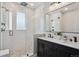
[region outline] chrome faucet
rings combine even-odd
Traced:
[[[51,34],[47,34],[49,35],[47,36],[51,38]]]

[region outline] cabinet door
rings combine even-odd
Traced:
[[[38,56],[43,56],[44,54],[44,44],[41,44],[41,42],[38,42],[37,49],[38,47],[37,54],[38,52]]]
[[[41,57],[46,57],[47,56],[46,53],[47,55],[46,50],[46,45],[44,41],[43,40],[39,40],[38,38],[37,42],[38,40],[37,49],[37,55]]]
[[[59,57],[67,57],[68,55],[68,53],[66,52],[67,51],[61,48],[59,49],[57,49],[56,52],[56,56]]]
[[[56,57],[56,48],[55,48],[52,46],[46,45],[46,56],[49,57]]]
[[[62,45],[57,44],[55,43],[47,42],[46,46],[47,44],[46,48],[47,46],[47,56],[58,57],[65,57],[69,56],[69,54],[66,49],[68,48]]]
[[[67,51],[67,47],[66,47],[62,45],[57,44],[56,47],[57,45],[57,51],[56,49],[57,53],[56,56],[59,57],[68,57],[69,55],[69,53]]]
[[[56,57],[56,51],[57,47],[55,43],[54,45],[52,42],[46,42],[46,55],[49,57]]]

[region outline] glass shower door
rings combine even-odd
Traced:
[[[7,25],[5,25],[9,23],[5,22],[8,20],[9,13],[7,8],[6,7],[6,3],[0,2],[0,56],[9,56],[9,50],[7,46],[5,45],[7,45],[6,41],[7,41],[5,38],[6,34],[5,36],[6,33]]]
[[[5,39],[4,41],[4,36],[6,28],[6,19],[9,19],[7,18],[8,16],[8,12],[6,11],[8,11],[5,7],[4,8],[5,4],[4,2],[4,6],[2,2],[0,2],[0,56],[9,56],[9,49],[8,49],[5,47],[4,46],[5,42],[4,44]]]
[[[26,54],[26,45],[25,47],[26,39],[26,33],[24,32],[26,32],[25,28],[21,28],[24,30],[17,30],[16,26],[17,28],[17,12],[13,9],[15,8],[11,8],[11,4],[13,4],[11,2],[7,3],[9,2],[1,2],[1,4],[0,11],[1,9],[0,16],[1,14],[0,18],[1,16],[0,21],[0,28],[1,26],[0,31],[0,50],[10,49],[9,50],[9,52],[10,56],[14,57],[15,56],[19,57],[17,56],[24,56],[22,55]],[[13,5],[15,5],[14,3]],[[22,14],[24,14],[23,12]],[[23,22],[25,22],[24,20]],[[11,9],[11,10],[10,11],[10,9]],[[15,11],[12,11],[13,10]],[[25,19],[25,18],[24,17],[24,19]],[[22,20],[21,19],[21,21],[22,21]]]
[[[4,46],[4,36],[6,28],[6,22],[8,18],[8,9],[6,8],[6,4],[1,2],[0,11],[1,11],[0,14],[0,37],[1,35],[0,39],[1,43],[0,42],[1,49],[6,49]]]
[[[1,2],[0,4],[0,51],[1,49]]]

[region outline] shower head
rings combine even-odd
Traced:
[[[25,2],[21,2],[20,4],[25,7],[29,4]]]
[[[9,11],[8,8],[7,8],[3,6],[1,7],[4,9],[6,10],[4,11]]]

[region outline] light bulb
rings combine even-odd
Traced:
[[[34,6],[34,4],[32,3],[29,4],[32,6]]]
[[[69,9],[67,8],[63,9],[66,11]]]

